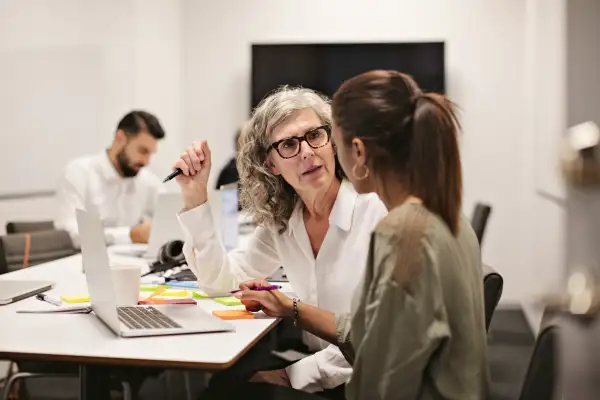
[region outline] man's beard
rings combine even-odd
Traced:
[[[139,169],[135,169],[131,164],[130,161],[126,155],[124,149],[118,153],[116,158],[118,165],[124,178],[128,178],[135,177],[143,166],[139,164]]]

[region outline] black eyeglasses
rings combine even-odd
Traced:
[[[331,129],[329,125],[323,125],[309,131],[302,136],[285,138],[271,144],[270,148],[275,149],[281,157],[286,159],[294,157],[300,153],[301,143],[305,140],[312,149],[323,147],[329,143],[331,134]]]

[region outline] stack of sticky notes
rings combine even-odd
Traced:
[[[152,292],[156,291],[159,287],[163,287],[165,285],[141,285],[140,288],[140,292]]]
[[[176,289],[169,288],[161,289],[160,293],[153,295],[156,291],[156,287],[155,290],[149,291],[151,290],[141,290],[142,294],[141,297],[145,298],[151,296],[154,298],[192,298],[192,292],[187,290],[183,290],[178,288]]]
[[[185,290],[167,290],[156,297],[159,297],[161,296],[166,297],[190,297],[191,293],[189,291]]]
[[[173,289],[162,285],[160,286],[148,287],[141,287],[140,289],[145,295],[140,296],[139,304],[197,304],[195,300],[192,297],[192,292],[178,288]]]
[[[61,300],[67,303],[83,303],[90,302],[90,298],[88,294],[84,295],[62,295],[60,296]]]
[[[142,305],[151,304],[197,304],[196,300],[191,298],[160,298],[156,297],[145,299],[140,299],[138,303]]]
[[[196,289],[199,287],[197,282],[195,281],[169,281],[164,284],[171,287],[176,287],[192,289]]]
[[[147,292],[151,294],[155,292],[161,292],[157,296],[182,297],[189,297],[192,293],[188,290],[180,288],[173,288],[163,285],[144,285],[140,287],[140,292]]]
[[[225,320],[248,319],[254,319],[254,314],[246,310],[213,310],[213,315]]]
[[[222,304],[228,306],[235,306],[242,305],[242,302],[238,298],[231,296],[227,297],[222,297],[214,298],[214,301],[220,304]]]

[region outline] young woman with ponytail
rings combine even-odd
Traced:
[[[461,215],[462,183],[458,135],[459,126],[453,104],[443,95],[422,92],[411,77],[395,71],[373,71],[355,77],[344,83],[334,95],[332,134],[341,166],[358,193],[376,192],[390,212],[372,232],[365,275],[356,290],[351,315],[337,314],[304,304],[300,299],[293,299],[278,291],[254,291],[249,289],[268,284],[264,281],[245,282],[238,296],[250,307],[260,306],[266,314],[291,318],[304,329],[338,346],[354,369],[346,388],[346,399],[446,399],[477,400],[486,398],[488,379],[481,260],[478,242],[469,222]]]

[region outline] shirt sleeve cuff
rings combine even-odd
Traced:
[[[295,363],[285,368],[287,374],[290,381],[291,386],[296,389],[311,393],[324,390],[323,388],[319,383],[321,376],[315,356],[314,355],[302,359]]]
[[[132,243],[130,234],[131,228],[127,227],[117,227],[113,228],[109,228],[105,229],[105,234],[106,240],[108,245],[121,244],[130,244]]]
[[[189,210],[181,212],[178,215],[181,227],[188,236],[195,239],[201,239],[205,237],[210,236],[214,233],[213,221],[210,206],[208,202]]]

